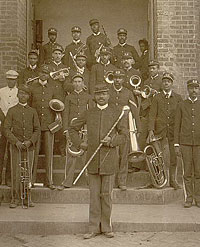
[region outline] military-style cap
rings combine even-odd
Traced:
[[[107,92],[109,91],[109,89],[105,83],[101,83],[103,84],[98,84],[95,86],[94,93]]]
[[[122,69],[118,69],[113,72],[113,77],[121,77],[125,76],[125,74],[123,70]]]
[[[63,47],[61,45],[57,45],[53,47],[52,52],[56,51],[57,50],[61,51],[63,54],[64,50]]]
[[[126,34],[127,36],[127,30],[123,28],[119,28],[121,29],[118,29],[117,34]]]
[[[90,27],[91,26],[96,23],[99,23],[99,20],[95,19],[91,19],[89,22]]]
[[[100,51],[100,55],[104,55],[111,54],[110,48],[108,47],[102,47],[102,49]]]
[[[133,58],[133,56],[131,52],[124,52],[122,56],[122,59],[129,59]]]
[[[174,81],[174,77],[172,73],[164,72],[162,78],[163,79],[169,79],[173,82]]]
[[[83,79],[84,81],[84,79],[83,75],[79,73],[75,73],[72,77],[71,81],[72,79],[72,81],[76,78],[78,77]]]
[[[31,92],[30,91],[29,87],[24,85],[20,85],[18,88],[19,91],[22,91],[30,95]]]
[[[200,85],[200,82],[196,79],[191,79],[187,81],[187,86],[196,86],[200,86],[199,83]]]
[[[10,70],[6,72],[6,78],[9,79],[17,79],[18,75],[19,75],[16,71],[12,70]]]
[[[57,30],[54,28],[49,28],[48,30],[48,34],[57,34]]]
[[[78,57],[82,57],[87,58],[86,54],[83,52],[79,52],[76,56],[76,60]]]
[[[39,55],[37,50],[31,50],[30,52],[29,50],[28,56],[31,55],[36,55],[38,58]]]
[[[74,26],[71,28],[71,32],[81,32],[81,28],[78,26]]]
[[[40,66],[39,71],[44,73],[49,74],[50,73],[48,65],[44,64]]]
[[[150,67],[151,66],[155,66],[155,65],[159,66],[159,62],[156,60],[151,60],[148,65]]]

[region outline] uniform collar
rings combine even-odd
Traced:
[[[110,61],[109,61],[105,64],[101,62],[102,65],[107,66],[110,64]]]
[[[122,44],[120,43],[119,42],[119,46],[124,47],[126,44],[126,42]]]
[[[97,103],[97,108],[101,110],[103,110],[107,108],[108,107],[108,103],[102,106],[98,104]]]
[[[169,99],[172,95],[172,90],[171,90],[168,92],[167,92],[163,90],[163,92],[166,97],[167,94]]]
[[[80,43],[80,39],[78,40],[73,40],[72,42],[77,45],[78,44]]]
[[[152,78],[153,80],[157,78],[159,75],[157,73],[155,76],[151,76],[151,80]]]
[[[198,99],[197,97],[193,100],[189,97],[188,96],[188,100],[192,103],[196,102]]]
[[[38,81],[40,85],[45,86],[47,85],[48,81],[47,80],[43,81],[40,79]]]
[[[57,63],[58,62],[53,61],[53,62],[56,66],[60,66],[59,65],[63,63],[61,61]]]
[[[130,71],[132,68],[132,66],[131,66],[127,69],[124,68],[125,71]]]
[[[78,91],[74,90],[74,93],[79,95],[80,94],[83,92],[83,88],[81,91]]]
[[[123,87],[122,85],[120,89],[117,89],[114,85],[113,83],[113,86],[114,90],[118,92],[122,91]]]
[[[27,103],[23,104],[19,102],[18,104],[23,107],[26,107],[28,104]]]
[[[35,64],[34,66],[30,65],[29,66],[30,69],[32,70],[36,69],[37,65]]]
[[[12,88],[11,88],[7,86],[7,87],[10,91],[15,90],[17,89],[16,85]]]
[[[99,36],[100,34],[100,30],[98,33],[93,33],[95,32],[91,33],[95,36]]]
[[[148,51],[149,50],[145,50],[143,53],[144,56]]]

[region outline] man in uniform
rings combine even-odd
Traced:
[[[120,115],[120,111],[115,107],[108,104],[109,98],[109,88],[104,84],[98,84],[95,86],[94,95],[97,106],[86,111],[73,121],[69,129],[70,138],[77,149],[87,149],[87,160],[90,158],[100,144],[103,143],[103,145],[91,162],[88,167],[89,181],[90,197],[89,220],[89,233],[83,236],[86,240],[94,237],[101,233],[103,233],[106,237],[110,238],[114,236],[111,223],[112,199],[112,194],[114,179],[114,175],[117,168],[117,146],[123,144],[126,140],[127,133],[126,128],[122,120],[118,123],[109,136],[108,133],[112,127],[117,121]],[[79,132],[84,125],[87,124],[88,134],[88,147],[79,137]]]
[[[108,39],[105,35],[100,32],[100,27],[99,22],[97,19],[93,19],[89,21],[90,28],[91,26],[92,34],[87,38],[86,43],[86,44],[89,50],[89,64],[88,64],[90,68],[95,64],[99,62],[99,57],[101,48],[104,46],[106,46],[106,47],[110,45],[110,43]]]
[[[17,84],[18,73],[17,72],[13,70],[10,70],[6,72],[6,78],[7,86],[4,87],[0,89],[0,108],[3,112],[6,117],[8,110],[19,102],[17,95],[18,91]],[[11,184],[11,179],[10,154],[11,153],[7,152],[6,171],[6,177],[5,175],[6,183],[9,187]],[[2,136],[2,141],[5,144],[1,145],[5,148],[5,152],[9,150],[9,144]]]
[[[38,77],[38,54],[36,50],[31,50],[28,54],[28,56],[29,66],[22,70],[19,75],[19,79],[18,81],[19,85],[20,85],[24,84],[29,85],[29,80],[34,78]],[[31,84],[31,81],[30,82]]]
[[[29,97],[30,92],[28,88],[23,85],[20,85],[18,93],[19,103],[8,110],[5,121],[4,125],[5,135],[10,144],[11,165],[12,169],[11,168],[12,179],[11,194],[12,198],[11,199],[10,208],[16,208],[19,204],[21,197],[20,188],[20,162],[25,159],[29,161],[27,165],[28,167],[28,174],[31,182],[34,154],[35,144],[40,134],[40,126],[38,116],[36,110],[32,108],[27,104]],[[33,207],[34,206],[31,200],[29,206]],[[23,162],[21,164],[23,167]]]
[[[4,121],[5,120],[5,116],[2,110],[1,109],[0,107],[0,186],[2,182],[2,173],[3,169],[4,157],[5,152],[6,142],[4,135],[1,135],[4,133],[2,133]],[[1,201],[0,199],[0,203],[1,205]]]
[[[110,89],[110,95],[109,104],[113,105],[112,104],[121,109],[125,106],[128,105],[130,108],[132,115],[135,120],[137,132],[137,136],[140,134],[141,130],[140,121],[137,107],[134,101],[135,99],[133,93],[128,89],[124,87],[123,88],[124,79],[125,75],[123,69],[119,69],[114,71],[113,75],[114,77],[114,81],[113,85]],[[118,186],[121,190],[126,190],[126,185],[128,170],[128,155],[130,143],[130,139],[128,138],[126,142],[122,145],[119,146],[119,170],[117,174]],[[128,114],[127,117],[127,128],[129,128],[128,119]]]
[[[113,65],[112,65],[110,61],[111,55],[110,49],[107,47],[103,47],[100,52],[100,63],[93,65],[92,68],[90,77],[89,92],[91,94],[95,93],[94,92],[95,85],[96,85],[103,82],[101,81],[104,81],[106,83],[105,79],[107,72],[112,72],[117,68]]]
[[[39,117],[41,128],[41,137],[44,141],[45,162],[46,170],[46,185],[51,189],[55,189],[53,182],[52,176],[53,162],[53,154],[54,138],[54,134],[50,130],[50,126],[55,120],[55,113],[50,109],[49,104],[50,100],[55,99],[63,100],[62,98],[55,89],[55,86],[51,79],[49,81],[49,69],[47,65],[42,65],[39,72],[39,77],[38,81],[33,84],[30,88],[31,94],[31,106],[36,109]],[[36,153],[35,157],[33,177],[33,184],[36,179],[37,168],[37,164],[39,151],[39,145],[37,145]]]
[[[128,52],[132,54],[131,55],[136,64],[137,60],[138,62],[139,56],[136,50],[133,45],[129,45],[126,43],[127,37],[127,30],[123,28],[120,28],[117,32],[117,34],[119,42],[115,47],[114,45],[113,52],[113,62],[115,66],[119,68],[123,68],[122,60],[123,54]],[[134,65],[133,66],[134,68]]]
[[[64,55],[63,60],[63,62],[66,66],[71,68],[72,69],[76,69],[76,65],[75,62],[77,55],[81,52],[83,52],[87,54],[88,57],[88,55],[87,46],[80,40],[81,34],[81,28],[78,26],[73,26],[71,30],[72,34],[72,38],[73,38],[72,42],[68,45],[66,46]]]
[[[57,36],[57,30],[54,28],[49,28],[48,30],[48,34],[49,42],[44,45],[40,48],[39,55],[39,63],[40,65],[45,63],[49,63],[47,62],[51,61],[52,57],[52,53],[53,49],[55,46],[59,46],[60,45],[56,42]]]
[[[200,102],[198,98],[199,92],[199,83],[196,79],[192,79],[187,81],[187,90],[189,95],[188,98],[180,103],[177,109],[175,118],[174,139],[175,152],[178,156],[182,156],[183,162],[183,177],[185,200],[184,207],[189,209],[192,205],[193,199],[197,207],[200,207],[200,127]]]
[[[166,170],[169,171],[169,177],[167,178],[169,181],[169,185],[176,190],[180,188],[180,187],[176,180],[177,168],[177,161],[175,153],[174,144],[174,130],[175,116],[176,110],[178,105],[182,100],[181,96],[173,91],[172,89],[174,81],[174,76],[167,72],[163,74],[162,81],[162,91],[154,97],[152,102],[149,114],[149,122],[148,126],[149,134],[149,140],[153,139],[154,135],[161,137],[163,138],[160,140],[161,148],[163,152],[164,164]]]

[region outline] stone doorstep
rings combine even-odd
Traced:
[[[158,189],[144,189],[128,188],[127,191],[122,191],[119,189],[114,189],[113,194],[113,204],[126,204],[159,205],[168,204],[172,202],[175,202],[179,200],[183,200],[183,190],[181,189],[176,191],[172,188]],[[53,190],[53,191],[47,188],[32,188],[32,201],[39,203],[48,203],[53,204],[57,203],[62,204],[82,204],[89,203],[89,192],[88,188],[78,187],[74,187],[72,188],[66,189],[62,191]],[[10,189],[6,186],[0,186],[0,192],[2,195],[2,202],[10,202]]]
[[[31,234],[48,235],[65,234],[86,233],[88,230],[88,212],[89,208],[88,204],[84,204],[80,205],[76,204],[36,204],[34,208],[30,208],[25,210],[20,207],[14,209],[10,209],[8,204],[2,204],[0,210],[1,210],[0,219],[0,233],[19,234]],[[173,232],[200,231],[200,215],[199,211],[200,209],[194,206],[189,209],[184,209],[180,201],[179,203],[166,205],[132,205],[128,204],[124,205],[120,204],[114,204],[112,214],[113,230],[116,232],[159,232],[164,231]]]

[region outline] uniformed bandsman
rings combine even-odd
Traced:
[[[29,86],[30,83],[32,83],[32,81],[29,82],[30,79],[37,78],[38,76],[38,54],[37,50],[31,50],[28,54],[28,58],[29,66],[24,69],[20,72],[19,77],[18,84],[20,85],[24,84]]]
[[[4,160],[4,156],[5,152],[6,142],[5,138],[3,134],[3,126],[5,118],[5,116],[2,110],[1,109],[0,107],[0,186],[2,182],[2,175]],[[1,205],[1,200],[0,203]]]
[[[139,57],[139,56],[134,46],[130,45],[126,43],[127,39],[127,30],[123,28],[121,28],[117,31],[117,35],[119,43],[115,46],[113,48],[113,62],[115,66],[119,68],[123,68],[123,65],[122,60],[123,54],[128,52],[132,54],[131,55],[135,63],[138,61]],[[133,66],[134,68],[134,63]]]
[[[96,85],[103,82],[103,81],[106,83],[105,79],[107,72],[112,72],[117,68],[113,65],[112,65],[110,61],[111,57],[111,53],[109,48],[107,47],[103,47],[100,52],[100,63],[93,65],[92,68],[90,77],[89,92],[91,94],[95,93],[94,92],[95,85]]]
[[[10,144],[11,166],[12,181],[11,190],[11,199],[10,208],[14,208],[18,206],[21,200],[20,185],[20,160],[23,161],[24,157],[28,160],[28,168],[30,183],[31,181],[31,177],[33,164],[34,154],[35,145],[40,134],[40,126],[38,116],[36,110],[32,108],[27,104],[30,92],[28,88],[23,85],[20,85],[18,93],[19,103],[8,110],[4,124],[4,129],[5,135]],[[33,207],[34,205],[30,199],[29,207]]]
[[[193,201],[194,201],[197,207],[200,207],[200,127],[200,102],[198,98],[199,92],[199,81],[195,79],[192,79],[187,81],[188,98],[180,103],[176,112],[175,119],[174,137],[174,141],[175,151],[178,156],[182,156],[183,162],[183,177],[185,200],[184,207],[189,209],[192,205]]]
[[[90,28],[91,26],[92,34],[87,38],[86,43],[87,47],[88,45],[89,53],[89,66],[91,69],[92,65],[93,65],[99,62],[99,57],[101,48],[104,46],[106,46],[106,47],[110,45],[110,43],[105,34],[101,33],[100,31],[100,27],[99,20],[95,19],[93,19],[89,21]]]
[[[178,105],[182,100],[181,96],[173,91],[172,89],[174,81],[174,76],[170,73],[163,73],[162,82],[162,91],[154,97],[152,102],[149,114],[149,121],[148,125],[149,135],[149,140],[153,139],[154,135],[156,136],[163,137],[160,141],[163,153],[165,169],[168,171],[169,169],[169,176],[168,178],[169,182],[169,186],[174,188],[176,190],[180,188],[180,187],[176,180],[177,168],[177,161],[174,148],[174,130],[175,116],[176,110]]]
[[[54,47],[60,45],[56,42],[57,36],[57,30],[54,28],[49,28],[48,30],[48,34],[49,42],[42,46],[41,47],[39,51],[39,64],[41,65],[45,63],[49,63],[47,62],[51,61],[52,57],[52,52]]]
[[[139,135],[141,131],[140,121],[137,106],[135,102],[135,98],[132,92],[128,89],[124,87],[123,88],[124,79],[125,75],[123,69],[119,69],[114,71],[113,75],[114,77],[114,81],[113,85],[110,89],[110,96],[109,103],[121,109],[125,106],[128,105],[130,108],[133,118],[135,119],[137,131],[137,135]],[[119,146],[119,170],[117,174],[118,186],[121,190],[126,190],[126,185],[128,170],[128,154],[130,145],[130,141],[128,138],[125,144]],[[127,128],[129,128],[128,121],[128,114],[127,117]]]

